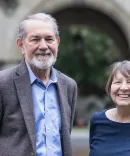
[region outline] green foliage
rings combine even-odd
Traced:
[[[72,27],[70,28],[65,30],[61,32],[61,43],[59,49],[59,53],[58,60],[56,64],[56,68],[57,68],[68,75],[75,79],[79,86],[84,86],[85,89],[89,86],[91,86],[96,87],[104,90],[104,84],[106,80],[107,75],[106,68],[113,62],[120,59],[121,56],[118,50],[114,41],[110,37],[103,33],[94,29],[90,28],[84,28]]]

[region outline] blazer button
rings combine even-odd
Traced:
[[[34,153],[31,153],[31,156],[34,156]]]

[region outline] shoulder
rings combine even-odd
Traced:
[[[106,109],[103,110],[98,112],[96,112],[91,116],[90,121],[92,123],[96,122],[96,121],[100,120],[105,117],[105,112],[108,110]]]
[[[0,81],[4,80],[2,81],[4,81],[8,79],[12,79],[14,76],[15,71],[16,73],[17,66],[14,67],[9,69],[1,70],[0,73]]]
[[[28,73],[26,65],[24,60],[22,60],[21,63],[20,63],[15,66],[11,68],[0,71],[0,84],[1,82],[1,81],[5,81],[5,82],[9,80],[11,80],[18,76],[24,75],[24,74]]]
[[[55,68],[56,75],[67,82],[68,84],[72,85],[73,84],[74,86],[78,86],[77,85],[76,81],[67,75],[63,73],[56,69]]]
[[[4,90],[9,91],[11,88],[10,87],[14,86],[14,77],[16,76],[15,72],[16,74],[15,70],[16,72],[16,67],[15,67],[13,68],[12,68],[0,71],[0,92],[2,92]]]

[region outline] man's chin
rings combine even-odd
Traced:
[[[31,61],[31,65],[36,68],[42,70],[46,70],[50,68],[55,64],[56,60],[57,59],[52,59],[54,60],[51,60],[44,62],[37,60],[33,60]]]
[[[46,70],[52,67],[53,65],[53,63],[45,65],[44,63],[44,65],[40,63],[32,63],[32,66],[40,70]]]

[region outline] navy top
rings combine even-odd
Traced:
[[[91,118],[90,123],[90,152],[89,156],[130,156],[130,123],[121,123],[109,120],[106,116],[105,112],[108,110],[104,110],[100,112],[96,112]]]

